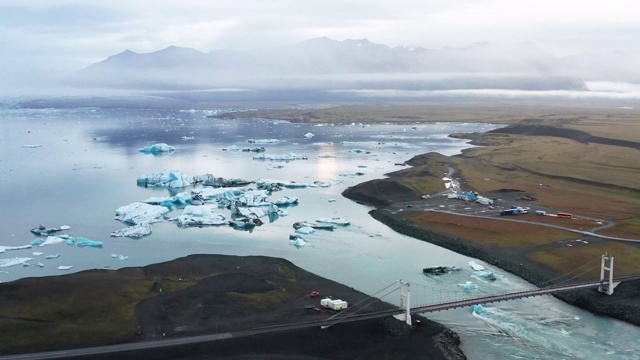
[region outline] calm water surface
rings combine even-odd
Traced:
[[[532,287],[527,282],[494,268],[498,281],[488,282],[473,277],[467,257],[396,233],[371,218],[367,213],[371,209],[341,197],[341,192],[348,187],[402,168],[396,165],[416,155],[433,150],[451,156],[470,146],[460,140],[448,138],[448,133],[486,131],[497,126],[482,124],[344,125],[320,126],[254,119],[230,121],[206,118],[213,111],[72,109],[57,110],[3,109],[0,113],[0,170],[3,175],[0,199],[3,205],[0,238],[1,246],[18,246],[27,244],[35,238],[28,230],[40,224],[51,227],[70,225],[68,234],[104,242],[103,248],[83,248],[58,244],[0,253],[0,261],[17,257],[32,258],[28,264],[43,263],[44,267],[18,265],[0,268],[0,281],[4,282],[26,277],[67,274],[56,268],[61,265],[74,266],[70,271],[107,267],[114,268],[145,265],[197,253],[240,255],[265,255],[285,258],[310,271],[370,294],[375,293],[397,279],[409,280],[412,285],[412,302],[416,304],[457,299],[467,296],[458,285],[470,281],[480,286],[471,295],[493,294]],[[485,314],[474,314],[469,308],[428,315],[461,334],[465,353],[471,359],[587,359],[599,357],[639,359],[638,328],[618,321],[596,316],[565,304],[550,296],[489,305]],[[210,174],[226,178],[294,180],[298,182],[333,181],[333,186],[326,188],[287,189],[273,194],[271,199],[286,195],[299,197],[299,205],[285,209],[290,214],[250,231],[238,231],[226,226],[182,229],[169,222],[154,224],[152,235],[140,239],[110,238],[109,233],[125,226],[113,218],[115,208],[155,196],[171,196],[182,190],[137,187],[136,179],[145,173],[178,170],[190,175]],[[339,216],[351,220],[351,226],[304,236],[311,242],[300,248],[292,247],[288,238],[295,221]],[[241,148],[265,146],[267,155],[294,153],[308,156],[308,160],[276,162],[252,160],[253,153],[223,149],[235,145]],[[177,148],[168,156],[156,157],[138,152],[138,148],[163,141]],[[421,268],[438,265],[456,265],[464,270],[437,278],[423,276]],[[247,139],[280,139],[278,144],[253,145]],[[383,300],[400,303],[397,291]],[[48,254],[61,254],[58,259],[44,260]],[[320,158],[318,154],[333,154],[336,158]],[[128,259],[113,258],[112,254],[122,254]]]

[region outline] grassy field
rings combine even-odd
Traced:
[[[613,254],[614,258],[614,275],[617,277],[621,276],[636,275],[640,272],[640,249],[623,243],[617,242],[609,241],[598,243],[585,245],[577,247],[570,247],[548,248],[530,253],[527,257],[532,260],[546,265],[561,273],[567,273],[588,264],[593,265],[600,265],[600,256],[606,252]],[[588,280],[598,279],[600,274],[599,266],[584,273],[581,271],[576,272],[579,279]]]
[[[575,234],[567,231],[541,226],[498,220],[482,219],[437,212],[423,212],[407,217],[410,221],[418,225],[428,227],[437,231],[468,239],[472,239],[480,244],[518,248],[524,248],[543,245],[575,238]]]

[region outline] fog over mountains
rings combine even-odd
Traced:
[[[523,44],[507,48],[485,43],[477,43],[464,48],[444,48],[437,50],[419,48],[391,47],[370,42],[366,39],[338,41],[322,37],[287,46],[243,51],[221,50],[204,53],[193,49],[173,46],[151,53],[139,54],[127,50],[90,66],[71,77],[68,82],[77,87],[152,90],[204,90],[219,89],[258,90],[411,90],[505,89],[512,90],[586,90],[585,81],[640,83],[640,69],[636,65],[639,60],[620,52],[603,55],[585,53],[559,58],[530,44]]]

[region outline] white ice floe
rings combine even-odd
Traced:
[[[280,141],[276,139],[250,139],[249,138],[248,143],[257,144],[278,144]]]
[[[318,155],[319,158],[336,158],[336,155],[332,154],[324,153]]]
[[[26,144],[28,145],[22,145],[23,148],[38,148],[43,146],[38,144],[36,145],[37,144],[32,145]]]
[[[194,206],[189,205],[184,208],[183,213],[170,220],[177,222],[178,226],[194,226],[217,225],[227,224],[225,215],[217,212],[217,206],[209,205]]]
[[[266,154],[262,153],[262,154],[253,155],[253,159],[256,160],[266,160],[279,161],[302,160],[308,160],[308,157],[306,156],[293,153],[285,154]]]
[[[326,223],[344,226],[350,225],[350,223],[348,220],[338,217],[333,217],[331,218],[322,218],[316,219],[316,222],[321,223]]]
[[[129,257],[121,254],[111,254],[111,257],[114,258],[121,260],[127,260],[128,258]]]
[[[139,185],[160,187],[179,188],[185,187],[193,184],[195,181],[194,177],[184,174],[178,170],[173,170],[169,172],[148,173],[142,176],[137,179],[137,184]]]
[[[192,202],[192,196],[187,192],[182,192],[171,197],[151,197],[141,202],[149,204],[156,205],[160,205],[170,207],[174,205],[184,205]]]
[[[161,221],[159,218],[170,211],[166,206],[152,205],[140,202],[136,202],[131,204],[123,206],[115,210],[115,219],[133,225],[146,223],[147,224]]]
[[[49,260],[58,258],[59,256],[60,258],[60,254],[53,254],[45,256],[45,259]]]
[[[170,152],[175,151],[175,147],[168,145],[165,143],[159,143],[152,145],[141,148],[138,149],[139,152],[150,154],[165,152]]]
[[[305,226],[303,227],[301,227],[295,230],[296,233],[305,234],[311,234],[315,233],[315,229],[311,227]]]
[[[462,284],[459,284],[457,285],[465,291],[469,291],[479,289],[479,287],[478,285],[471,282],[472,281],[468,281]]]
[[[16,258],[0,259],[0,267],[9,267],[19,265],[29,265],[28,262],[34,258],[14,257]]]
[[[67,225],[63,225],[58,228],[61,230],[69,230],[71,227]]]
[[[38,245],[38,246],[42,247],[46,245],[50,245],[58,243],[66,242],[67,240],[67,238],[65,238],[57,236],[48,236],[46,240]]]
[[[32,255],[35,256],[39,256],[45,254],[42,252],[32,252]]]
[[[0,246],[0,253],[4,253],[5,251],[16,250],[28,249],[32,247],[31,243],[27,245],[17,246]]]
[[[151,234],[152,228],[150,224],[143,223],[131,226],[115,231],[110,234],[111,237],[124,237],[139,238]]]
[[[304,137],[309,139],[315,136],[314,134],[309,132],[308,134],[307,132],[304,136]]]
[[[274,201],[273,203],[277,206],[286,206],[296,204],[298,203],[298,199],[297,197],[283,196]]]
[[[471,261],[468,263],[471,268],[475,271],[481,271],[485,270],[485,267],[481,265],[476,263],[475,261]]]
[[[60,267],[59,265],[57,269],[60,270],[68,270],[73,268],[75,266],[69,266],[61,265]]]
[[[241,216],[252,219],[256,219],[262,217],[267,216],[269,212],[268,207],[267,209],[260,207],[240,207],[233,205],[231,207],[232,216],[233,215]]]

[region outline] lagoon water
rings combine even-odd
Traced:
[[[0,281],[5,282],[25,277],[61,275],[86,269],[140,266],[198,253],[241,255],[264,255],[286,258],[302,268],[372,295],[398,279],[411,281],[412,303],[418,304],[532,288],[530,284],[499,269],[492,269],[499,278],[492,283],[474,277],[468,263],[472,259],[415,239],[398,234],[367,215],[370,208],[341,197],[341,192],[348,187],[402,168],[398,165],[415,155],[431,151],[452,155],[470,146],[461,140],[449,138],[448,133],[486,131],[497,126],[482,124],[450,124],[446,123],[399,125],[393,124],[316,126],[250,118],[231,121],[206,118],[216,111],[81,108],[77,109],[0,109],[0,170],[2,174],[0,247],[26,245],[36,238],[28,230],[40,224],[50,227],[71,226],[65,233],[103,242],[103,248],[69,246],[63,243],[0,253],[0,263],[11,258],[33,258],[28,263],[45,265],[0,267]],[[429,314],[430,318],[449,326],[461,336],[465,353],[471,359],[586,359],[602,357],[626,359],[640,359],[639,328],[622,322],[593,315],[547,296],[486,305],[486,312],[478,314],[466,309]],[[286,189],[272,194],[271,199],[286,195],[299,197],[299,205],[286,208],[289,214],[250,231],[239,231],[226,226],[183,229],[170,222],[154,223],[152,235],[140,239],[112,238],[108,234],[126,226],[113,219],[115,208],[155,196],[169,196],[181,191],[137,186],[136,179],[144,173],[177,170],[190,175],[210,173],[218,177],[254,180],[264,178],[311,183],[315,181],[333,182],[329,188]],[[305,235],[310,243],[298,249],[289,242],[293,222],[335,216],[351,220],[351,226]],[[229,150],[233,144],[241,148],[265,146],[267,155],[294,153],[308,156],[308,160],[277,162],[252,160],[254,153]],[[138,152],[138,148],[161,142],[177,147],[171,155],[155,157]],[[439,277],[422,275],[422,267],[454,264],[464,270]],[[458,285],[469,281],[480,286],[466,295]],[[248,139],[279,139],[279,144],[249,144]],[[383,299],[398,304],[401,296],[396,291]],[[45,255],[60,254],[59,258],[47,260]],[[318,154],[333,154],[336,158],[322,158]],[[69,270],[57,270],[60,265],[74,267]],[[125,255],[123,260],[111,254]],[[176,208],[169,216],[180,213]]]

